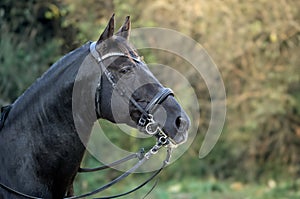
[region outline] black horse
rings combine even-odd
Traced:
[[[105,119],[115,123],[125,123],[134,127],[141,126],[143,119],[149,122],[146,114],[152,111],[148,104],[154,105],[159,103],[166,113],[166,119],[156,119],[161,128],[176,145],[186,141],[189,124],[189,118],[170,92],[163,87],[148,69],[145,63],[141,61],[136,51],[128,42],[130,27],[129,16],[118,32],[114,35],[114,16],[112,16],[107,26],[97,42],[90,42],[69,53],[57,62],[22,95],[12,104],[11,109],[0,132],[0,182],[13,189],[26,194],[38,197],[59,199],[65,197],[67,191],[72,184],[85,151],[85,145],[89,138],[94,122],[98,119]],[[8,191],[0,187],[0,199],[24,198]],[[130,96],[125,94],[141,80],[148,82],[133,91]],[[128,96],[128,100],[124,100],[124,96]],[[75,86],[77,94],[74,96]],[[117,95],[113,93],[118,89]],[[124,86],[120,89],[117,85]]]

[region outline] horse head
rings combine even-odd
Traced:
[[[102,72],[96,94],[96,106],[98,118],[103,118],[115,123],[124,123],[131,126],[136,127],[149,134],[156,132],[157,127],[168,136],[175,145],[177,145],[185,142],[187,138],[187,132],[190,125],[189,118],[183,109],[176,100],[171,89],[165,88],[150,71],[147,65],[138,54],[136,49],[129,43],[129,39],[131,26],[129,17],[127,17],[124,23],[118,31],[114,34],[114,14],[98,40],[91,45],[91,52],[97,60]]]

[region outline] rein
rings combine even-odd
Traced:
[[[131,168],[121,175],[110,182],[100,187],[95,190],[88,193],[76,196],[68,197],[63,198],[66,199],[78,199],[83,198],[94,195],[98,193],[107,189],[113,185],[117,183],[131,174],[144,164],[144,163],[150,159],[150,157],[156,154],[162,146],[166,146],[166,143],[163,143],[158,141],[148,152],[144,154],[142,159],[141,159]],[[115,198],[130,194],[131,193],[135,191],[136,191],[144,186],[156,177],[169,162],[171,157],[172,148],[168,146],[167,154],[165,159],[162,164],[160,168],[156,171],[145,181],[141,184],[135,188],[127,192],[112,196],[108,196],[95,198],[96,199],[106,199]],[[44,199],[44,198],[32,196],[18,191],[12,188],[1,183],[0,182],[0,187],[16,195],[17,195],[30,199]]]
[[[139,105],[136,100],[123,91],[118,88],[116,83],[111,73],[104,65],[103,60],[112,57],[128,57],[128,55],[121,53],[110,53],[106,54],[101,57],[96,49],[96,42],[92,42],[90,46],[90,52],[97,61],[101,68],[101,70],[105,75],[112,86],[121,96],[127,99],[141,112],[141,116],[138,121],[138,129],[144,132],[157,138],[157,142],[150,150],[145,153],[143,149],[136,153],[125,157],[110,164],[94,168],[79,168],[78,172],[82,173],[85,172],[92,172],[101,170],[106,169],[125,162],[135,158],[139,160],[134,166],[110,182],[88,193],[76,196],[68,197],[63,198],[66,199],[78,199],[94,195],[98,193],[107,189],[125,178],[134,172],[150,159],[150,157],[156,154],[163,146],[167,147],[167,155],[160,168],[154,172],[152,174],[149,178],[135,188],[126,192],[117,195],[101,197],[96,199],[104,199],[115,198],[127,195],[143,187],[157,176],[169,162],[171,157],[172,149],[171,145],[176,143],[169,137],[164,132],[159,125],[154,119],[152,114],[150,112],[154,111],[155,107],[159,104],[163,102],[170,95],[174,95],[173,91],[168,88],[164,88],[154,96],[152,100],[148,103],[146,107],[144,108]],[[30,199],[42,199],[44,198],[32,196],[18,191],[0,182],[0,187],[13,194],[24,197]],[[95,99],[96,110],[97,116],[101,116],[100,103],[100,97],[101,85],[100,80],[96,90]],[[133,57],[129,57],[138,63],[143,63],[139,58]],[[150,191],[152,191],[156,184],[155,184]]]
[[[110,182],[95,190],[91,192],[77,196],[70,197],[64,198],[67,199],[77,199],[86,197],[94,195],[100,192],[105,190],[113,185],[117,183],[131,174],[144,164],[144,163],[150,159],[150,157],[156,154],[162,146],[166,146],[166,143],[162,143],[158,141],[148,152],[144,154],[142,159],[141,159],[131,168],[121,175]],[[165,166],[170,163],[169,162],[171,157],[172,148],[168,146],[167,154],[165,159],[162,164],[160,168],[156,171],[145,181],[141,184],[135,188],[127,192],[120,194],[112,196],[111,196],[100,197],[96,199],[102,199],[115,198],[130,194],[131,193],[135,191],[136,191],[144,186],[160,173]]]

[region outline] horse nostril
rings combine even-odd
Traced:
[[[176,118],[175,123],[175,124],[177,128],[178,129],[182,131],[185,130],[187,123],[187,121],[180,116]]]

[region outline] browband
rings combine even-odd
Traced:
[[[128,55],[124,54],[126,53],[116,52],[110,52],[102,56],[101,57],[98,51],[97,52],[96,46],[97,42],[92,42],[90,45],[90,51],[94,58],[99,62],[100,62],[110,57],[118,56],[129,57]],[[142,62],[142,60],[138,57],[139,58],[134,57],[130,57],[132,59],[136,61],[137,62]]]

